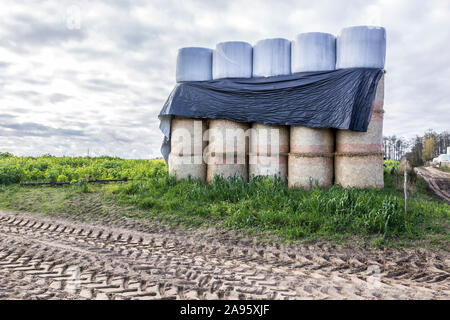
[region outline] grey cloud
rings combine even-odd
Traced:
[[[23,123],[0,123],[0,128],[8,129],[12,129],[12,131],[4,131],[3,134],[10,136],[39,136],[43,137],[58,136],[85,136],[84,132],[80,130],[67,129],[59,128],[55,128],[37,123],[29,122]]]
[[[17,117],[15,115],[7,114],[0,114],[0,119],[13,119]]]
[[[81,85],[80,86],[92,91],[112,91],[116,90],[125,89],[128,87],[126,84],[117,83],[110,81],[102,79],[89,79],[89,80],[78,83]]]
[[[37,85],[45,85],[49,84],[49,81],[33,79],[28,78],[19,76],[15,78],[20,81],[28,84]]]
[[[19,91],[12,91],[11,94],[17,96],[27,98],[39,96],[41,95],[37,92],[32,90],[21,90]]]
[[[16,108],[12,107],[14,108],[9,108],[8,111],[15,112],[13,113],[23,114],[31,112],[32,110],[24,108]]]
[[[96,60],[100,59],[104,60],[104,59],[117,57],[117,54],[113,52],[104,50],[100,50],[92,48],[79,47],[75,47],[77,48],[68,49],[68,52],[80,56],[80,57],[92,60],[96,59]]]
[[[67,100],[73,98],[70,96],[58,93],[56,93],[51,95],[50,95],[49,99],[51,103],[54,103],[63,102]]]
[[[21,14],[13,17],[11,21],[4,23],[4,29],[9,33],[9,37],[7,36],[8,43],[20,46],[26,46],[41,47],[47,45],[59,45],[69,40],[82,41],[86,36],[84,29],[69,29],[64,25],[62,20],[58,23],[51,23],[39,20],[30,15]]]

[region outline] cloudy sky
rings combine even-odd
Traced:
[[[164,0],[130,1],[124,0],[106,1],[34,1],[2,0],[0,31],[0,152],[8,151],[18,155],[37,155],[47,153],[62,155],[95,155],[107,154],[130,158],[146,158],[160,156],[161,135],[157,115],[175,83],[175,65],[177,49],[184,46],[201,46],[213,48],[217,42],[232,40],[246,41],[253,44],[259,39],[273,37],[292,39],[300,32],[319,31],[337,34],[343,27],[355,25],[381,25],[387,29],[386,91],[385,98],[385,134],[411,137],[430,128],[441,131],[450,129],[450,33],[450,1],[374,0],[316,1],[304,0],[215,1],[211,0],[173,1]]]

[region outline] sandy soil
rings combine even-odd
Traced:
[[[431,190],[440,198],[446,202],[450,204],[450,173],[445,172],[437,169],[433,167],[420,167],[415,169],[416,173],[422,177],[428,184]]]
[[[37,215],[0,212],[0,299],[450,299],[450,255],[446,252],[435,253],[421,249],[391,249],[345,248],[326,243],[285,246],[238,239],[228,233],[215,231],[200,234],[187,231],[170,231],[164,227],[130,219],[122,218],[115,228],[104,224],[93,225]]]

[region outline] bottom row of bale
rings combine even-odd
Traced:
[[[188,143],[177,144],[176,139],[172,139],[172,149],[168,162],[170,174],[178,179],[190,177],[211,183],[216,175],[226,178],[236,176],[246,181],[256,176],[277,176],[287,180],[289,187],[302,187],[307,189],[316,185],[327,188],[336,183],[344,187],[369,188],[383,188],[383,156],[381,144],[382,134],[382,113],[374,112],[367,132],[355,132],[347,130],[320,129],[292,126],[273,126],[256,123],[250,124],[233,122],[228,120],[209,120],[208,146],[203,139],[193,140]],[[196,130],[201,130],[200,137],[204,138],[205,120],[186,119],[177,117],[172,122],[172,131],[182,124],[183,128],[193,136],[195,129],[194,121],[199,122]],[[223,146],[230,142],[221,133],[231,128],[247,131],[251,126],[250,135],[241,141],[233,141],[234,149],[223,152]],[[270,139],[259,142],[257,138],[262,130],[276,129],[277,135],[276,152],[272,153]]]

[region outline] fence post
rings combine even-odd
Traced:
[[[404,172],[404,189],[405,207],[405,213],[404,211],[405,219],[406,219],[408,212],[408,174],[406,169]]]

